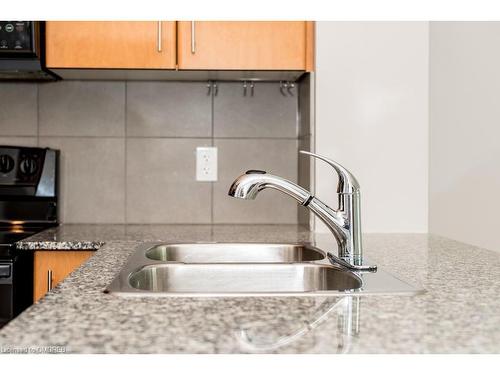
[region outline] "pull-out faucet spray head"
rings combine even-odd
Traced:
[[[260,170],[250,170],[238,177],[232,184],[227,195],[242,199],[255,199],[259,192],[267,188],[278,190],[296,199],[300,204],[304,204],[309,199],[311,195],[309,192],[298,185],[292,182],[277,176],[272,175]]]

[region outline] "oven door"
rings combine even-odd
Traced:
[[[0,261],[0,326],[4,325],[14,318],[33,303],[33,253],[29,251],[20,252],[13,256],[11,260],[4,259]]]
[[[0,326],[2,326],[12,319],[14,313],[13,294],[12,271],[12,263],[4,262],[0,262]]]

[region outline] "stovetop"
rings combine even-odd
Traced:
[[[26,227],[13,225],[9,226],[4,226],[0,225],[0,260],[10,260],[15,257],[16,253],[15,243],[21,240],[29,237],[43,230],[48,228],[50,226],[36,226]]]

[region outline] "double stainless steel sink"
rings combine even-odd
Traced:
[[[377,272],[354,272],[339,265],[330,263],[324,251],[309,243],[206,243],[152,243],[140,245],[119,274],[106,289],[105,292],[125,296],[139,297],[152,296],[156,297],[169,296],[252,296],[373,294],[388,293],[415,294],[422,291],[379,269]]]

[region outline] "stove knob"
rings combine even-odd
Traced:
[[[0,155],[0,172],[3,173],[8,173],[13,169],[14,165],[14,161],[12,157],[8,155],[4,154],[5,155]]]
[[[37,164],[35,160],[30,157],[28,157],[21,161],[20,165],[19,167],[21,172],[26,175],[32,175],[36,173],[37,169]]]

